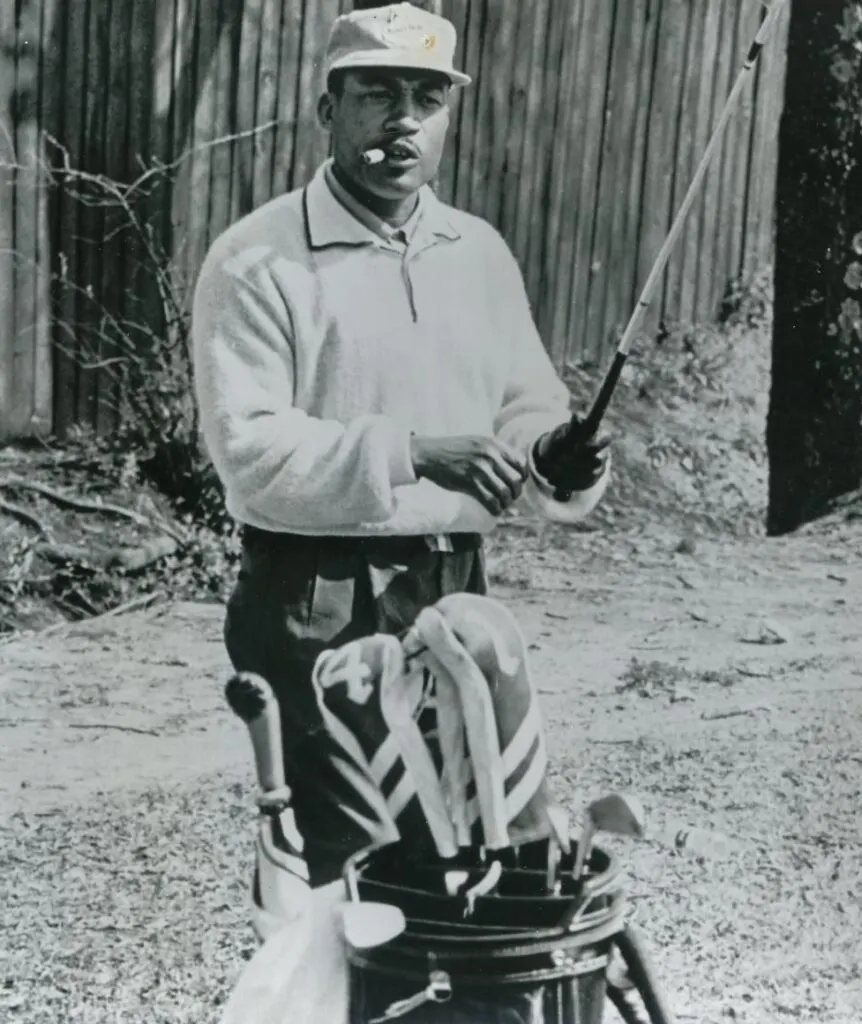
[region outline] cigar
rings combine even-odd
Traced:
[[[361,161],[366,165],[373,165],[378,164],[384,160],[386,155],[383,149],[377,148],[373,148],[363,152],[360,157]]]

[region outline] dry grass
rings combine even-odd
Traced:
[[[250,800],[234,785],[229,792],[216,778],[192,788],[187,782],[170,789],[152,789],[138,796],[112,792],[98,803],[49,814],[17,815],[0,830],[0,901],[4,908],[4,938],[0,963],[0,1017],[22,1024],[79,1022],[83,1024],[204,1024],[214,1018],[242,964],[256,946],[248,922],[247,902],[252,848],[248,826],[253,819]]]

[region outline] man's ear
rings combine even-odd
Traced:
[[[326,131],[331,131],[333,122],[334,110],[334,104],[332,96],[327,91],[319,98],[317,106],[317,115],[320,126]]]

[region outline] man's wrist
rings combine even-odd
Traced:
[[[547,451],[552,433],[549,431],[541,435],[534,443],[531,450],[531,455],[532,467],[541,477],[546,479],[548,467],[546,461]]]
[[[427,444],[426,439],[411,433],[409,440],[409,456],[412,467],[417,480],[423,476],[426,468],[427,450]]]

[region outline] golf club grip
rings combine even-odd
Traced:
[[[571,436],[574,443],[581,443],[590,439],[597,434],[619,381],[627,356],[625,352],[618,350],[587,415],[585,419],[573,424]],[[573,492],[563,487],[557,487],[554,492],[554,499],[561,502],[566,502],[571,499]]]
[[[283,750],[280,714],[278,702],[268,682],[256,673],[239,672],[226,683],[225,694],[230,707],[246,724],[252,744],[260,788],[265,794],[286,789],[283,761]]]
[[[634,927],[629,923],[613,938],[625,963],[629,976],[642,999],[650,1019],[650,1024],[675,1024],[674,1017],[666,1004],[655,983],[652,969],[640,937]]]

